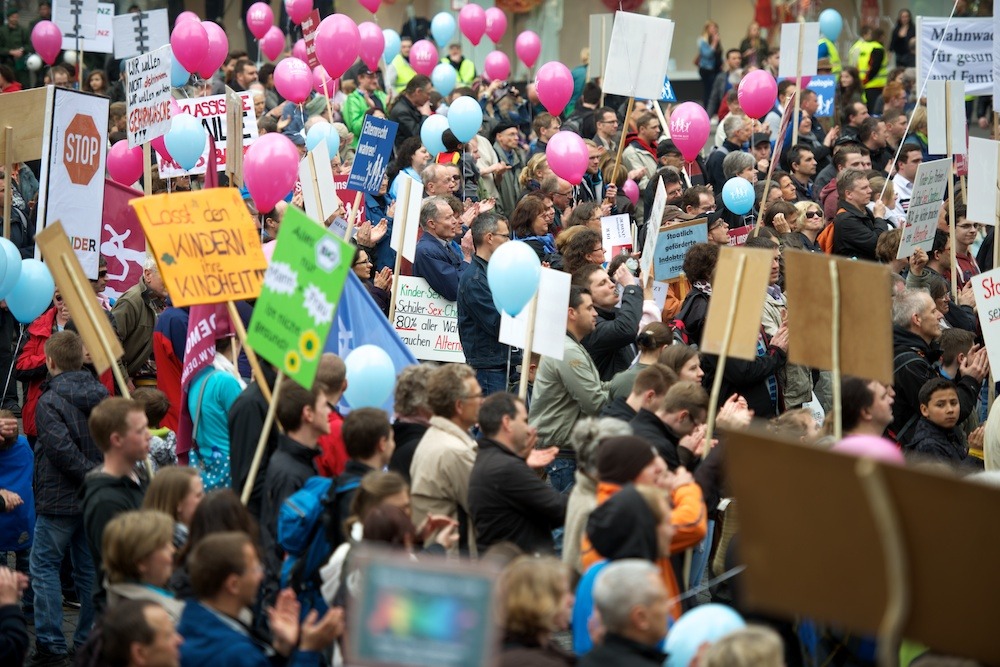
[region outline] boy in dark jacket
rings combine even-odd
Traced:
[[[957,388],[952,381],[942,377],[931,379],[922,386],[919,396],[921,417],[917,424],[911,444],[911,452],[917,456],[947,463],[951,465],[976,466],[975,459],[969,459],[967,447],[961,432],[957,427],[960,417],[960,405]],[[981,461],[977,467],[982,467]]]

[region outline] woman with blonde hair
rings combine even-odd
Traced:
[[[867,206],[868,210],[874,211],[875,202],[878,197],[878,193],[882,194],[881,200],[885,206],[884,218],[889,224],[890,229],[901,227],[905,221],[905,217],[900,216],[896,208],[896,198],[894,185],[892,181],[880,176],[869,179],[870,185],[872,192],[872,200]]]
[[[820,233],[825,227],[824,213],[819,204],[813,201],[802,201],[795,204],[798,214],[791,237],[792,244],[802,249],[812,252],[822,253],[823,251],[817,240]]]
[[[108,606],[112,607],[122,600],[151,600],[161,604],[175,622],[179,620],[184,605],[166,587],[173,571],[173,559],[175,551],[173,540],[174,520],[166,513],[150,510],[141,510],[122,513],[109,522],[105,529],[102,540],[102,562],[106,575],[106,587],[108,598]]]
[[[174,519],[173,542],[175,548],[180,549],[186,543],[192,518],[204,495],[204,487],[200,476],[195,468],[179,466],[168,466],[158,472],[148,487],[143,503],[143,509],[163,512]]]
[[[574,598],[570,585],[568,567],[553,557],[535,558],[523,555],[510,563],[501,575],[498,587],[498,597],[504,632],[502,651],[498,663],[500,667],[515,667],[575,665],[575,658],[552,642],[552,634],[568,629]]]
[[[553,173],[551,172],[545,153],[537,153],[529,159],[518,177],[518,182],[521,189],[519,198],[523,197],[525,194],[538,191],[544,178]]]
[[[919,146],[921,150],[923,161],[927,162],[942,156],[932,156],[929,154],[928,139],[928,123],[926,106],[918,105],[914,110],[911,117],[909,133],[904,137],[903,144],[913,144]]]

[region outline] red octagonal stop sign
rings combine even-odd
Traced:
[[[96,174],[100,165],[101,149],[101,141],[99,132],[92,118],[82,114],[77,114],[66,128],[63,145],[63,160],[72,182],[78,185],[88,185]]]

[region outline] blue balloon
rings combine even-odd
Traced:
[[[400,35],[395,30],[389,29],[383,29],[384,45],[383,57],[387,65],[391,63],[394,59],[400,53],[401,43]]]
[[[720,604],[710,603],[698,606],[682,615],[669,631],[666,640],[666,650],[669,655],[664,667],[687,667],[696,656],[703,643],[713,643],[729,633],[745,628],[746,624],[742,617],[730,607]]]
[[[331,159],[339,154],[340,144],[340,137],[337,131],[331,127],[331,131],[327,134],[326,139],[329,154]]]
[[[327,141],[329,133],[333,132],[333,126],[328,122],[325,121],[314,124],[308,131],[306,137],[306,147],[307,151],[311,151],[322,142]]]
[[[425,119],[420,130],[420,137],[421,141],[431,155],[432,159],[436,158],[437,154],[447,151],[442,139],[443,132],[449,128],[448,118],[439,114],[435,114]]]
[[[441,12],[434,16],[431,22],[431,32],[434,40],[438,46],[445,46],[455,33],[456,25],[456,21],[453,15],[447,12]]]
[[[732,177],[724,184],[722,192],[723,202],[728,210],[737,215],[745,215],[753,208],[755,197],[754,187],[748,180],[741,177]]]
[[[833,8],[829,8],[820,13],[819,20],[819,25],[821,34],[831,41],[836,42],[840,35],[843,27],[843,19],[840,13]]]
[[[205,150],[207,133],[201,122],[189,114],[183,113],[173,117],[171,121],[171,127],[164,138],[164,142],[171,157],[186,171],[194,167]]]
[[[460,142],[467,143],[480,131],[483,120],[482,108],[477,100],[468,96],[463,96],[458,98],[450,105],[447,118],[451,131]]]
[[[190,74],[181,65],[175,56],[172,55],[171,80],[171,85],[174,87],[181,87],[187,84],[190,77]]]
[[[525,243],[518,241],[512,241],[503,244],[493,253],[488,264],[487,279],[496,307],[515,318],[538,290],[541,268],[541,263],[533,249]]]
[[[34,259],[27,259],[20,262],[21,266],[20,275],[13,289],[6,297],[6,302],[9,310],[20,323],[29,324],[41,315],[48,307],[52,300],[55,289],[54,281],[48,268],[41,261]]]
[[[453,66],[447,63],[441,63],[436,65],[431,75],[431,80],[434,87],[442,96],[447,97],[455,88],[457,81],[457,73]]]
[[[0,270],[0,299],[2,299],[13,290],[19,279],[21,272],[22,258],[18,249],[10,240],[0,237],[0,254],[3,258],[2,265],[2,270]]]
[[[367,407],[381,407],[389,397],[393,390],[396,378],[395,365],[386,351],[375,345],[367,344],[360,346],[349,353],[345,359],[347,388],[344,394],[344,398],[352,409]]]

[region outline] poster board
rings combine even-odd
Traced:
[[[299,182],[302,188],[303,202],[306,214],[310,219],[323,222],[333,216],[340,205],[336,190],[330,158],[326,141],[321,141],[299,162]]]
[[[752,360],[757,357],[757,344],[766,290],[769,283],[774,253],[770,250],[727,246],[721,248],[713,285],[713,294],[717,296],[710,300],[701,346],[702,351],[712,354],[721,354],[725,330],[728,319],[731,295],[736,294],[736,312],[733,322],[733,331],[727,356],[743,359]],[[746,257],[742,280],[737,284],[736,280],[737,266],[742,255]]]
[[[464,363],[465,359],[458,331],[458,312],[456,302],[446,300],[433,290],[425,279],[409,276],[396,276],[398,294],[393,325],[398,335],[417,359],[453,363]]]
[[[589,18],[589,52],[590,56],[588,68],[588,79],[604,79],[606,63],[610,46],[614,17],[614,13],[606,13],[602,14],[591,14]]]
[[[114,51],[113,22],[115,11],[115,3],[98,2],[95,20],[95,29],[94,38],[80,39],[79,48],[86,53],[97,53],[110,54]],[[75,50],[77,46],[76,38],[64,36],[62,48],[68,50]]]
[[[823,118],[828,118],[833,116],[834,112],[834,102],[836,90],[836,76],[832,75],[823,75],[813,76],[805,88],[816,93],[817,97],[817,110],[814,117]]]
[[[974,277],[969,281],[972,285],[976,303],[978,316],[991,367],[1000,369],[1000,267]]]
[[[564,272],[542,267],[537,296],[539,306],[536,311],[534,334],[532,341],[532,352],[562,361],[564,354],[564,342],[568,317],[569,295],[572,276]],[[515,318],[502,311],[499,342],[522,349],[525,347],[530,306],[530,302]]]
[[[142,192],[120,184],[105,178],[105,194],[101,235],[101,253],[107,260],[107,281],[104,294],[115,299],[137,283],[142,274],[147,256],[145,236],[135,211],[129,204],[131,200],[144,196]]]
[[[397,193],[395,217],[393,223],[392,235],[390,239],[390,247],[398,253],[402,243],[402,256],[411,263],[414,261],[419,228],[419,214],[423,199],[423,184],[401,172],[400,176],[401,180]],[[401,222],[405,222],[405,231]]]
[[[965,94],[974,96],[989,95],[994,91],[992,52],[994,48],[993,18],[930,17],[915,15],[917,69],[916,80],[923,83],[926,79],[960,81],[965,83]]]
[[[116,59],[125,59],[169,45],[168,12],[165,8],[156,10],[131,12],[113,17],[113,44]]]
[[[77,40],[95,40],[97,27],[98,0],[53,0],[51,8],[52,12],[52,20],[63,34],[62,49],[67,50],[78,49]]]
[[[348,187],[353,190],[373,194],[378,193],[390,159],[398,126],[395,122],[366,114],[359,139],[355,157],[348,180]]]
[[[243,165],[243,121],[245,112],[242,107],[242,97],[227,85],[225,89],[226,103],[226,169],[231,181],[230,185],[240,187],[244,186]]]
[[[650,209],[649,219],[654,224],[648,224],[640,259],[640,268],[642,276],[649,276],[652,270],[660,226],[659,221],[662,221],[663,213],[666,203],[666,193],[661,176],[658,180],[653,203]]]
[[[605,262],[610,263],[617,254],[632,254],[631,217],[627,214],[619,214],[621,215],[605,216],[600,219],[602,229],[601,233],[604,252]]]
[[[707,242],[708,234],[706,217],[686,222],[661,226],[657,235],[654,265],[654,276],[657,281],[668,281],[678,278],[683,271],[683,263],[686,252],[693,245]]]
[[[977,166],[968,173],[968,187],[967,220],[974,222],[995,226],[1000,212],[997,207],[997,201],[1000,184],[998,180],[998,164],[1000,164],[1000,142],[974,137],[969,137],[969,162]]]
[[[637,13],[619,11],[615,14],[602,85],[604,94],[658,100],[662,94],[663,82],[667,76],[674,26],[674,22],[667,19],[642,15]]]
[[[780,37],[780,51],[781,55],[778,78],[795,80],[796,76],[809,77],[817,75],[819,33],[820,35],[819,22],[799,23],[782,23]],[[798,62],[799,54],[803,60]],[[801,43],[801,55],[799,53]]]
[[[0,95],[0,128],[10,126],[14,128],[14,139],[10,148],[6,144],[5,132],[0,132],[0,158],[12,163],[38,160],[41,156],[46,123],[46,114],[38,111],[51,107],[54,85]]]
[[[228,149],[228,128],[226,118],[226,95],[215,95],[203,97],[176,100],[182,113],[189,113],[201,122],[210,135],[204,152],[190,171],[186,171],[173,161],[164,159],[159,162],[160,175],[164,178],[173,178],[178,176],[203,174],[207,171],[208,157],[208,150],[213,149],[217,152],[217,171],[226,171],[228,167],[227,157]],[[242,134],[242,149],[244,153],[258,136],[257,124],[253,104],[252,93],[243,91],[238,93],[242,103],[243,115]]]
[[[951,153],[955,155],[963,155],[967,154],[966,141],[967,123],[965,105],[965,85],[963,81],[929,80],[926,87],[928,135],[928,150],[930,154],[949,155],[948,145],[949,134],[946,130],[950,119],[950,129]]]
[[[936,229],[938,216],[947,188],[948,179],[952,177],[951,173],[952,165],[950,159],[942,159],[919,164],[915,178],[912,195],[908,203],[906,222],[897,255],[897,259],[909,257],[917,246],[929,252],[933,244],[934,233]]]
[[[315,9],[302,21],[301,26],[306,52],[308,66],[313,69],[321,64],[316,53],[316,38],[321,20],[319,9]]]
[[[172,58],[170,46],[164,46],[125,61],[126,77],[127,132],[128,146],[134,148],[164,135],[169,131],[171,124],[171,74]]]

